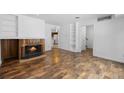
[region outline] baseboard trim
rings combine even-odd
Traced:
[[[93,57],[94,57],[106,60],[114,62],[120,63],[124,64],[124,62],[112,59],[99,56],[93,55]]]

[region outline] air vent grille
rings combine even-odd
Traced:
[[[112,16],[106,16],[104,17],[98,18],[97,21],[101,21],[108,20],[112,19]]]

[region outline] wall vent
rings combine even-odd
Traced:
[[[112,19],[112,15],[109,16],[101,17],[96,20],[98,21],[103,21]]]

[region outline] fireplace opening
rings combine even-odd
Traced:
[[[29,46],[25,46],[25,54],[23,58],[27,58],[25,59],[29,58],[39,56],[43,54],[43,50],[42,45],[27,45]]]

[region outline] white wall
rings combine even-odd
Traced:
[[[17,17],[15,15],[5,14],[0,14],[0,39],[8,39],[6,38],[11,39],[17,39],[17,35],[18,37],[17,32]]]
[[[0,66],[2,64],[1,53],[1,39],[0,42]]]
[[[70,50],[70,30],[69,32],[70,28],[70,24],[64,24],[66,25],[62,25],[59,33],[59,37],[60,43],[59,41],[60,45],[59,46],[61,49]]]
[[[17,39],[34,38],[38,39],[37,38],[39,39],[40,38],[45,38],[45,24],[44,20],[43,20],[36,18],[31,17],[22,15],[10,15],[6,14],[4,15],[0,15],[0,38],[3,39]]]
[[[38,38],[44,39],[45,37],[45,24],[44,20],[38,19],[39,18],[34,18],[22,15],[18,15],[18,37],[19,39],[30,38],[28,39],[33,38],[35,38],[38,39],[36,38],[40,39]]]
[[[51,30],[52,25],[48,24],[46,24],[45,27],[45,49],[46,51],[51,50],[52,43]]]
[[[94,27],[94,42],[93,55],[96,56],[108,59],[117,61],[122,62],[124,63],[124,18],[117,18],[119,19],[108,20],[110,21],[97,22]]]
[[[88,40],[86,42],[88,48],[93,48],[93,43],[94,31],[94,26],[92,25],[88,25],[86,28],[86,36]]]

